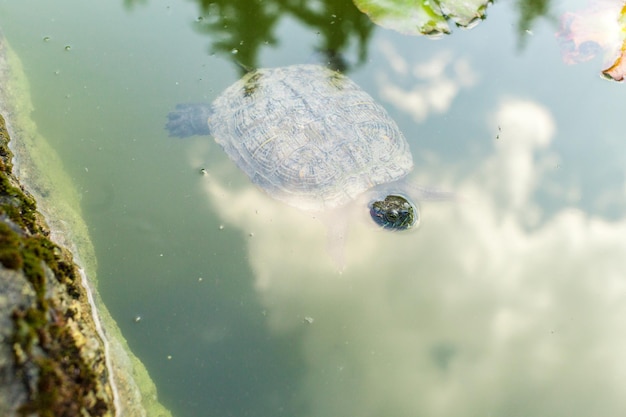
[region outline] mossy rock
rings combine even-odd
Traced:
[[[96,262],[94,251],[81,215],[78,194],[65,172],[56,153],[39,133],[30,116],[32,109],[28,84],[18,58],[0,35],[0,111],[10,123],[8,130],[4,118],[0,115],[0,416],[140,416],[168,417],[172,415],[157,401],[156,389],[143,366],[129,351],[125,341],[96,292],[90,291],[88,286],[95,286]],[[11,149],[18,154],[20,183],[15,177]],[[37,207],[36,200],[42,201],[45,195],[46,207]],[[15,140],[9,150],[9,131]],[[52,238],[51,230],[61,230]],[[82,268],[78,268],[75,258],[79,259]]]

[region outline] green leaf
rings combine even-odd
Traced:
[[[395,30],[401,33],[413,35],[422,35],[437,37],[451,33],[449,20],[453,21],[457,26],[471,28],[485,17],[486,7],[492,0],[354,0],[355,5],[364,13],[368,15],[373,22],[383,27]]]

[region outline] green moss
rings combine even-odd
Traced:
[[[104,416],[110,413],[109,405],[99,398],[94,398],[93,393],[98,391],[98,377],[83,359],[66,320],[76,313],[70,310],[66,315],[51,299],[46,298],[46,278],[43,266],[44,262],[54,271],[61,271],[67,267],[65,262],[60,262],[55,253],[56,246],[46,239],[41,237],[22,238],[20,255],[24,259],[23,272],[35,290],[36,300],[32,306],[16,309],[13,313],[15,328],[13,339],[16,363],[24,369],[29,365],[34,365],[38,370],[37,389],[30,392],[30,400],[19,409],[21,415],[26,416],[36,413],[40,416],[78,416],[82,415],[97,416]]]
[[[46,241],[49,233],[33,199],[10,174],[12,169],[11,152],[8,147],[8,134],[0,115],[0,221],[7,219],[24,231],[19,236],[20,245],[0,255],[5,262],[16,270],[28,270],[38,284],[36,304],[16,311],[14,315],[15,337],[14,351],[16,360],[25,374],[30,370],[30,375],[41,373],[39,388],[49,387],[51,382],[66,381],[58,375],[71,357],[80,362],[80,356],[72,353],[72,346],[77,347],[69,331],[63,339],[63,326],[52,325],[60,320],[83,322],[91,319],[90,306],[78,272],[69,253]],[[52,227],[61,231],[71,238],[75,252],[92,286],[97,287],[97,262],[87,227],[80,213],[80,197],[68,175],[64,172],[63,165],[58,155],[38,129],[31,117],[34,107],[31,100],[30,87],[20,60],[5,40],[0,38],[0,55],[6,56],[6,70],[0,90],[0,98],[7,107],[17,140],[12,147],[19,159],[19,175],[37,199],[45,196],[45,210],[52,222]],[[132,365],[127,370],[125,354],[115,353],[112,363],[113,379],[117,381],[122,409],[135,410],[145,409],[148,416],[172,416],[158,401],[156,389],[145,368],[129,349],[119,329],[95,291],[92,295],[109,338],[114,347],[111,351],[122,349],[128,354]],[[36,386],[28,386],[33,391],[24,409],[37,410],[31,414],[43,415],[74,416],[66,404],[69,391],[58,389],[46,398]],[[50,305],[45,296],[45,282],[42,278],[43,264],[34,255],[43,256],[46,264],[54,273],[57,280],[66,286],[66,293],[78,302],[64,306],[64,316],[60,311],[60,306]],[[102,392],[77,401],[82,401],[83,411],[78,415],[85,416],[89,410],[91,416],[110,416],[114,414],[113,407],[100,399],[112,398],[109,387],[101,385]],[[74,386],[76,398],[80,398],[95,381],[87,371],[79,371]],[[107,371],[101,357],[90,365],[104,385]],[[66,340],[60,345],[48,343],[48,338]],[[135,395],[135,381],[141,393],[141,399]],[[54,220],[62,219],[62,225]],[[49,405],[54,410],[45,410]],[[82,369],[74,367],[72,372]],[[79,339],[80,334],[72,333]]]
[[[35,414],[41,417],[72,416],[106,416],[112,413],[111,406],[94,394],[99,391],[99,377],[82,356],[79,348],[66,319],[75,315],[74,311],[68,312],[67,317],[61,308],[46,296],[46,265],[59,282],[64,285],[70,298],[77,299],[81,296],[80,281],[70,256],[47,238],[49,233],[37,212],[34,199],[23,191],[11,175],[11,153],[6,144],[9,138],[0,115],[0,263],[7,269],[22,271],[35,292],[35,299],[31,306],[24,306],[13,311],[14,331],[12,341],[17,372],[22,372],[25,381],[32,378],[26,375],[34,366],[37,370],[36,385],[28,384],[29,400],[18,409],[21,416],[29,416]],[[23,232],[17,231],[18,226]]]
[[[19,409],[20,415],[26,416],[36,413],[41,417],[46,416],[103,416],[110,412],[109,406],[101,399],[94,398],[91,394],[97,390],[97,375],[81,358],[80,351],[71,334],[65,318],[56,306],[49,304],[44,315],[42,308],[32,308],[15,313],[21,340],[13,340],[25,350],[25,355],[37,368],[39,372],[36,391],[32,392],[30,400]],[[34,355],[32,349],[35,345],[46,354]]]
[[[2,247],[0,250],[0,262],[5,268],[15,270],[21,269],[23,265],[23,258],[18,250],[13,250]]]
[[[0,262],[5,268],[13,270],[18,270],[22,268],[23,264],[23,260],[20,249],[20,241],[16,233],[5,223],[0,223]]]
[[[16,224],[33,233],[37,228],[36,202],[33,197],[29,195],[13,183],[10,176],[12,169],[12,165],[11,160],[13,156],[8,146],[9,140],[9,136],[5,126],[4,118],[0,114],[0,213],[5,215]]]
[[[82,358],[62,310],[53,304],[51,299],[46,298],[46,276],[43,264],[48,266],[60,281],[74,285],[76,278],[76,274],[69,264],[59,258],[60,249],[45,237],[41,236],[21,237],[3,223],[0,227],[0,236],[9,243],[19,258],[23,260],[22,270],[35,291],[36,299],[33,306],[15,310],[13,316],[15,327],[13,343],[19,347],[16,351],[16,363],[23,366],[30,364],[36,366],[39,372],[36,389],[30,393],[30,400],[19,409],[21,415],[26,416],[36,413],[40,416],[81,416],[86,412],[90,416],[103,416],[110,412],[109,406],[102,400],[94,398],[91,394],[98,389],[98,377]],[[70,311],[69,317],[75,313]]]

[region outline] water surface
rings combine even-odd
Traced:
[[[36,123],[55,146],[82,195],[82,205],[98,255],[98,289],[133,350],[147,366],[163,401],[178,416],[527,416],[611,416],[626,412],[620,387],[626,383],[625,347],[626,236],[622,86],[599,78],[600,60],[574,66],[564,65],[556,38],[559,15],[582,2],[552,2],[537,20],[525,21],[518,6],[503,1],[489,8],[487,19],[470,31],[457,31],[439,41],[406,36],[374,26],[348,2],[311,2],[307,9],[292,2],[217,2],[203,10],[198,2],[88,2],[65,0],[54,3],[1,0],[0,21],[3,31],[22,59],[32,86]],[[459,202],[422,202],[422,226],[414,233],[390,234],[374,229],[355,211],[346,242],[346,270],[340,275],[328,255],[325,226],[310,216],[271,200],[248,182],[210,137],[171,139],[163,128],[167,113],[179,102],[209,102],[243,73],[242,66],[280,66],[338,57],[328,51],[340,52],[346,73],[387,109],[409,140],[415,160],[413,183],[456,192]]]

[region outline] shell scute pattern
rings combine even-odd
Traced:
[[[397,126],[384,109],[350,79],[332,70],[316,65],[299,65],[253,71],[227,89],[213,102],[213,113],[209,120],[210,131],[232,160],[257,184],[273,197],[301,209],[320,210],[342,206],[371,187],[402,178],[411,171],[413,164],[408,144]]]

